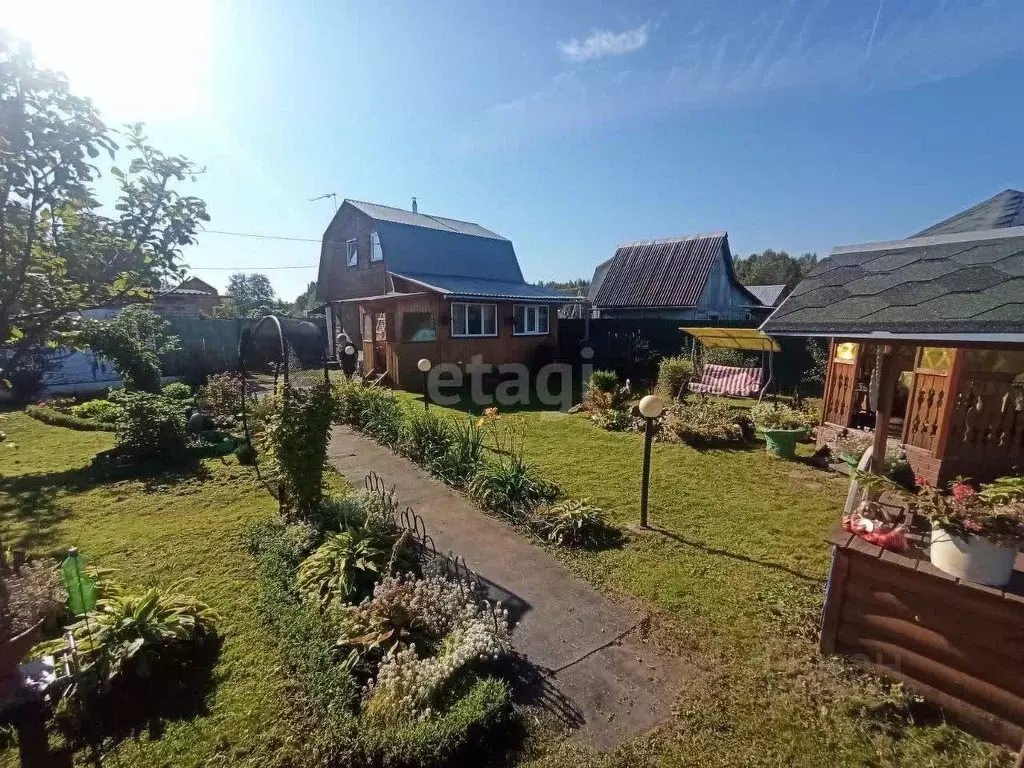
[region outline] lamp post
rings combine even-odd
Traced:
[[[417,363],[417,368],[423,375],[423,398],[425,410],[429,410],[429,395],[428,390],[429,372],[432,366],[431,360],[422,357]]]
[[[645,421],[645,428],[642,479],[640,524],[640,528],[647,528],[648,506],[648,494],[650,467],[651,445],[654,432],[654,420],[662,414],[664,407],[660,399],[654,395],[648,395],[640,400],[638,408]]]

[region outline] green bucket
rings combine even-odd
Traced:
[[[805,432],[801,429],[762,429],[766,442],[766,449],[768,454],[781,458],[792,459],[795,455],[796,442]]]

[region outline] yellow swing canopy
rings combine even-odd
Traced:
[[[695,327],[680,327],[680,329],[699,340],[705,348],[727,348],[750,351],[771,352],[779,352],[780,348],[777,342],[771,337],[756,329],[750,328]]]

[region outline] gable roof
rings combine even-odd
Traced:
[[[1024,192],[1017,190],[1007,189],[986,200],[979,203],[912,236],[916,238],[925,236],[980,231],[1020,226],[1024,226]]]
[[[197,277],[190,277],[178,285],[161,293],[157,296],[170,295],[203,296],[218,296],[217,289],[213,286]]]
[[[420,213],[375,203],[346,199],[345,202],[351,205],[377,221],[427,228],[447,232],[501,240],[507,239],[475,223]]]
[[[769,334],[848,336],[877,334],[951,338],[981,334],[1024,334],[1024,226],[977,232],[956,233],[836,248],[818,264],[762,326],[762,330]]]
[[[517,299],[527,301],[559,301],[563,303],[579,301],[556,290],[519,281],[507,281],[457,276],[415,273],[403,273],[391,272],[395,276],[409,280],[416,284],[443,294],[449,299],[466,298]]]
[[[786,288],[786,284],[774,284],[770,285],[760,285],[746,286],[746,289],[757,298],[760,303],[766,307],[773,307],[777,306],[779,298]]]
[[[724,258],[732,282],[749,296],[752,302],[758,301],[736,281],[726,232],[627,243],[619,246],[611,260],[598,266],[592,282],[600,285],[593,293],[593,304],[598,307],[689,307],[697,304],[703,292],[712,267],[719,258]]]

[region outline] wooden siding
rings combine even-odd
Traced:
[[[327,265],[327,288],[325,299],[331,301],[384,294],[387,290],[385,261],[370,262],[370,236],[375,226],[373,219],[351,206],[343,206],[326,232],[322,250],[322,259]],[[341,304],[335,312],[335,330],[344,329],[357,345],[362,337],[357,304]],[[347,241],[353,238],[357,241],[358,264],[352,268],[347,265]]]
[[[430,359],[432,363],[454,363],[463,368],[477,356],[484,364],[523,363],[531,367],[546,355],[553,357],[557,346],[557,304],[549,305],[549,333],[545,335],[514,336],[514,302],[501,302],[482,300],[478,303],[497,304],[497,337],[451,337],[450,303],[440,295],[431,293],[382,303],[378,306],[388,308],[387,370],[390,380],[397,387],[413,390],[422,389],[422,375],[415,366],[421,357]],[[400,336],[404,314],[430,312],[435,322],[437,341],[413,342],[402,340]],[[360,304],[360,312],[376,311],[374,303]],[[364,353],[371,346],[364,344]]]
[[[1017,748],[1024,739],[1024,660],[1018,652],[1024,639],[1024,597],[1014,592],[997,590],[956,580],[929,565],[926,550],[916,550],[914,558],[887,552],[842,532],[839,526],[829,540],[836,546],[830,578],[830,588],[823,617],[821,645],[823,652],[837,651],[880,673],[895,677],[943,708],[949,718],[984,737]]]

